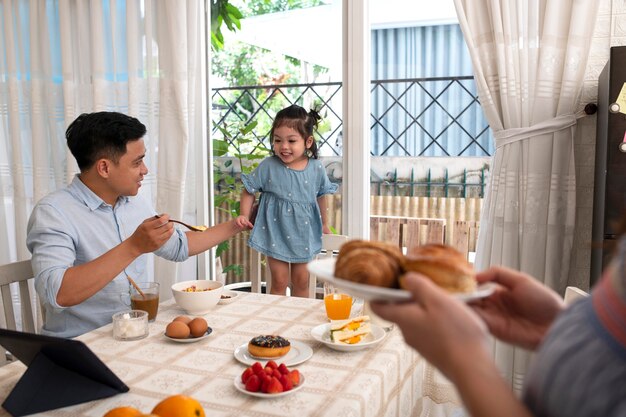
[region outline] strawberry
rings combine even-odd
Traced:
[[[292,389],[293,388],[293,384],[291,380],[288,376],[289,375],[282,374],[280,378],[280,381],[283,387],[284,392],[285,391],[288,391]]]
[[[263,374],[259,377],[261,381],[262,386],[263,385],[269,385],[269,384],[271,381],[272,377],[266,374]]]
[[[278,367],[277,363],[273,360],[271,360],[266,363],[266,367],[272,367],[270,368],[276,369]]]
[[[265,393],[268,393],[269,385],[271,384],[272,380],[272,378],[266,374],[264,374],[261,378],[261,391]]]
[[[251,367],[254,373],[254,374],[258,374],[259,372],[263,371],[263,367],[262,366],[259,362],[255,362]]]
[[[277,379],[281,379],[280,378],[283,374],[277,369],[276,368],[273,372],[272,376],[276,377]]]
[[[264,369],[264,371],[267,375],[272,376],[274,371],[274,369],[270,367],[266,366]]]
[[[242,382],[245,384],[249,377],[255,374],[251,367],[249,367],[245,369],[241,376]]]
[[[279,370],[281,374],[287,374],[289,373],[289,369],[287,367],[284,363],[282,363],[278,366],[278,370]]]
[[[245,384],[245,388],[247,391],[254,392],[258,392],[260,388],[260,381],[258,376],[257,375],[253,375],[251,376],[250,376]]]
[[[297,386],[300,382],[300,374],[298,370],[296,369],[297,370],[292,370],[288,375],[289,378],[292,382],[294,387]]]
[[[267,388],[267,393],[273,394],[283,392],[283,387],[279,380],[274,377],[272,377],[272,379],[268,387]]]

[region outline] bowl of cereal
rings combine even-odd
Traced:
[[[176,303],[189,314],[194,315],[200,315],[208,313],[220,300],[223,289],[223,283],[218,281],[204,280],[194,280],[190,281],[179,282],[172,285],[171,289]]]

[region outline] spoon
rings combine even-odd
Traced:
[[[170,219],[169,222],[177,223],[184,226],[193,231],[202,232],[206,230],[208,226],[193,226],[185,223],[181,221],[177,220]],[[158,215],[155,215],[156,218],[160,218],[161,216],[157,214]]]
[[[145,294],[131,277],[127,275],[127,278],[129,282],[136,290],[141,296],[144,300],[146,298]]]

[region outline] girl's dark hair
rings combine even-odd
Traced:
[[[126,153],[126,146],[129,141],[134,141],[142,138],[146,132],[146,128],[138,119],[116,112],[98,112],[94,113],[84,113],[77,117],[69,126],[66,131],[66,138],[68,147],[75,158],[81,171],[91,167],[99,158],[108,158],[117,164],[120,157]]]
[[[275,129],[279,127],[286,126],[296,130],[305,140],[309,137],[313,137],[313,142],[310,151],[309,158],[318,159],[318,150],[316,141],[313,135],[314,131],[317,129],[318,123],[321,118],[317,111],[312,109],[308,112],[302,107],[294,104],[281,110],[276,115],[270,133],[270,148],[273,155],[274,153],[273,147],[274,133]]]

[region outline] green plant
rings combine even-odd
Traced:
[[[224,46],[224,40],[221,28],[222,24],[225,24],[228,29],[233,32],[241,28],[240,20],[243,16],[239,9],[230,3],[229,0],[211,0],[211,41],[212,49],[216,51],[222,49]]]
[[[260,161],[269,155],[269,149],[252,138],[252,131],[257,127],[257,122],[253,121],[247,124],[217,126],[222,135],[220,139],[213,139],[213,144],[215,195],[215,209],[225,212],[234,218],[240,214],[240,194],[243,189],[243,185],[236,170],[238,168],[241,174],[249,174],[259,165]],[[238,264],[224,266],[223,273],[232,271],[237,275],[241,275],[243,271],[243,266]],[[217,257],[230,248],[229,240],[218,245],[216,252]],[[238,167],[233,165],[234,160],[238,162]],[[229,155],[234,159],[228,158]]]

